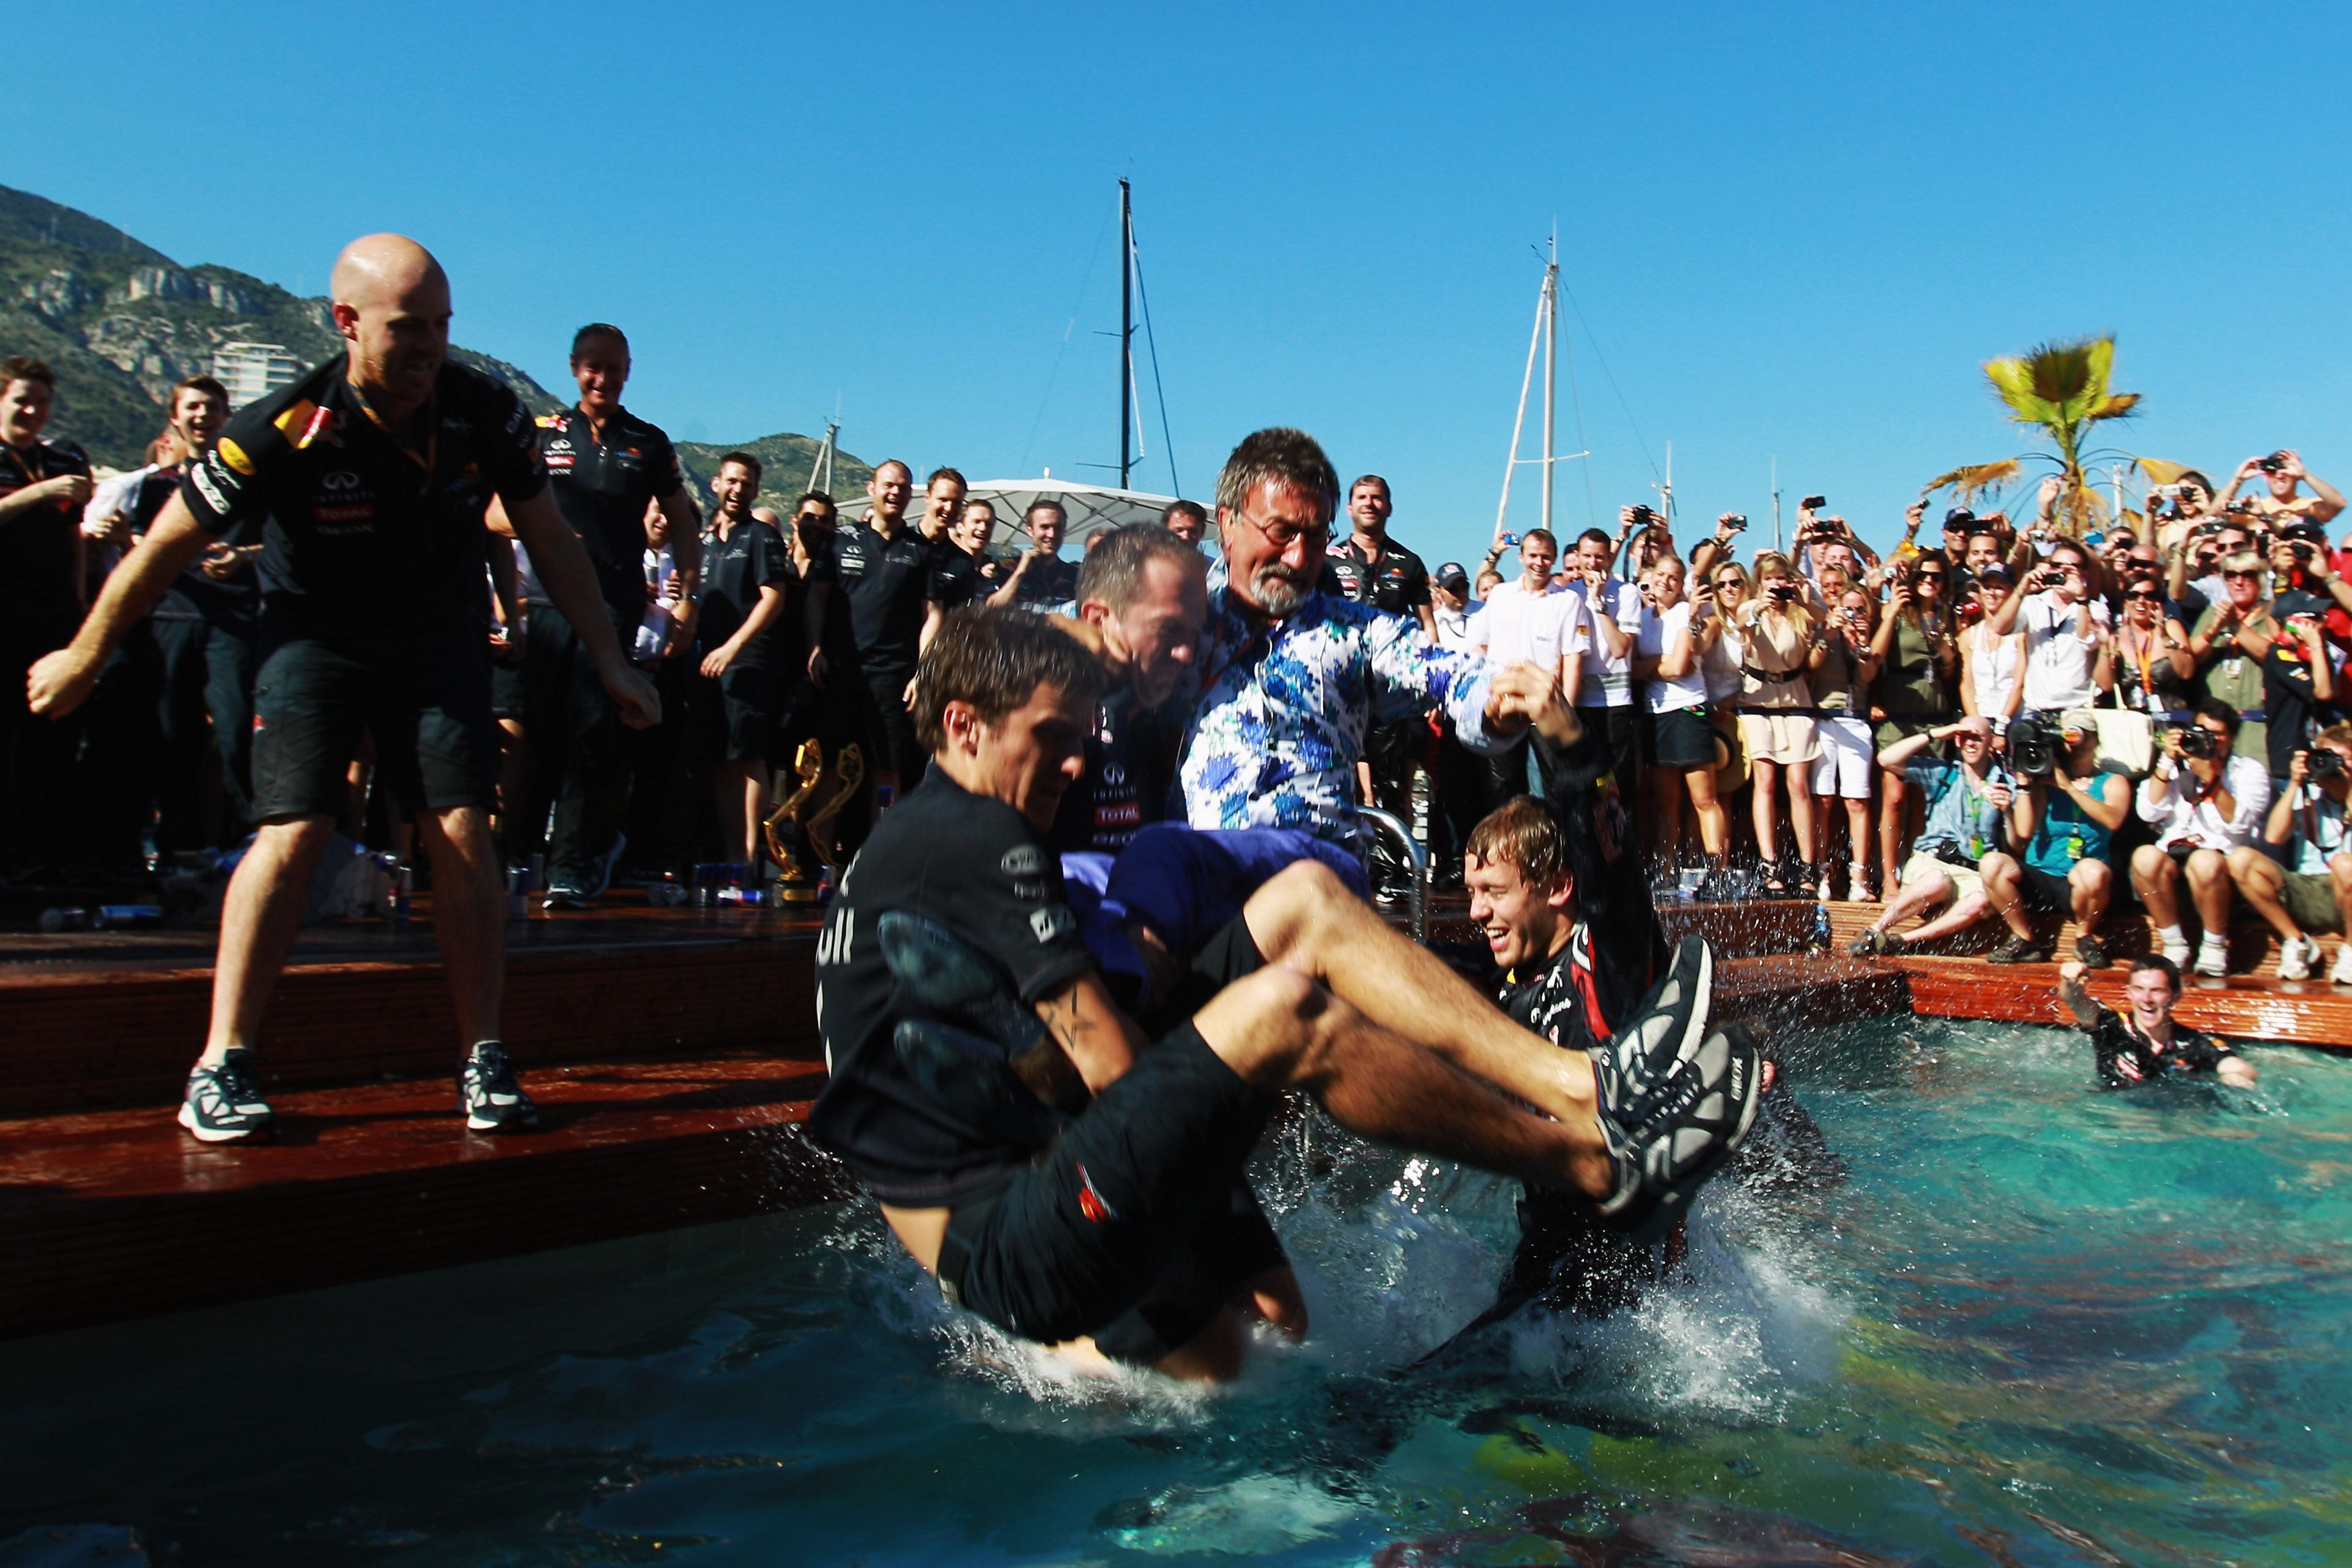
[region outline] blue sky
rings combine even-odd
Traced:
[[[19,113],[0,180],[93,212],[186,262],[219,262],[313,293],[342,240],[387,226],[424,238],[455,276],[460,342],[515,361],[561,390],[570,330],[595,317],[623,322],[637,346],[631,405],[682,437],[719,440],[821,427],[839,398],[846,449],[999,478],[1040,469],[1095,480],[1116,457],[1116,177],[1131,177],[1181,487],[1202,497],[1233,441],[1260,424],[1297,423],[1321,437],[1344,475],[1375,468],[1394,481],[1397,535],[1431,558],[1475,555],[1491,528],[1540,265],[1532,249],[1557,217],[1588,464],[1562,468],[1559,524],[1647,498],[1669,439],[1685,524],[1728,507],[1766,521],[1774,456],[1788,504],[1814,489],[1882,542],[1927,476],[2019,450],[1975,367],[2048,337],[2116,332],[2118,385],[2147,396],[2121,445],[2221,469],[2283,443],[2352,489],[2352,328],[2346,318],[2352,9],[2129,5],[1182,6],[399,5],[362,24],[347,6],[153,7],[84,0],[9,89]],[[1149,405],[1141,489],[1169,488],[1157,409]],[[1533,525],[1534,470],[1514,489],[1513,527]],[[1559,444],[1580,444],[1564,373]]]

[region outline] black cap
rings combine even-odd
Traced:
[[[1438,584],[1452,592],[1461,592],[1469,586],[1469,580],[1462,564],[1457,562],[1447,562],[1439,567],[1435,579]]]
[[[2324,616],[2329,605],[2327,602],[2305,591],[2292,590],[2276,595],[2271,607],[2273,615],[2281,622],[2301,616]]]
[[[1946,512],[1943,524],[1946,531],[1976,521],[1976,514],[1968,507],[1953,507]]]

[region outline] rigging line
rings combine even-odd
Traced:
[[[1598,341],[1573,294],[1563,282],[1561,287],[1593,347],[1597,360],[1615,394],[1633,430],[1646,462],[1651,467],[1654,477],[1663,482],[1664,477],[1653,457],[1628,403],[1600,347]]]
[[[1571,347],[1568,355],[1571,394],[1571,404],[1577,428],[1577,444],[1580,451],[1590,454],[1591,447],[1587,438],[1581,414],[1580,398]],[[1582,465],[1584,484],[1588,497],[1588,527],[1601,527],[1594,489],[1593,464],[1588,455]]]
[[[1107,215],[1097,235],[1088,261],[1082,274],[1076,299],[1061,340],[1037,413],[1016,470],[1018,476],[1026,477],[1036,437],[1050,403],[1050,397],[1075,328],[1076,318],[1094,273],[1110,219]]]
[[[1172,494],[1181,497],[1181,481],[1177,476],[1172,446],[1152,322],[1139,255],[1139,246],[1131,248],[1139,300],[1142,309],[1148,345],[1154,372],[1155,398],[1158,404],[1163,428],[1163,449],[1171,472],[1171,489]]]

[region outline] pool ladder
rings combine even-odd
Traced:
[[[1431,868],[1427,853],[1403,819],[1396,814],[1382,809],[1368,807],[1359,809],[1360,817],[1370,824],[1379,834],[1402,848],[1411,874],[1407,892],[1410,929],[1415,942],[1426,944],[1427,913]]]

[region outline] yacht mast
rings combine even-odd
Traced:
[[[1128,489],[1132,461],[1131,448],[1133,372],[1132,357],[1133,249],[1131,188],[1128,179],[1119,179],[1122,236],[1122,322],[1120,333],[1119,380],[1120,395],[1118,489]]]

